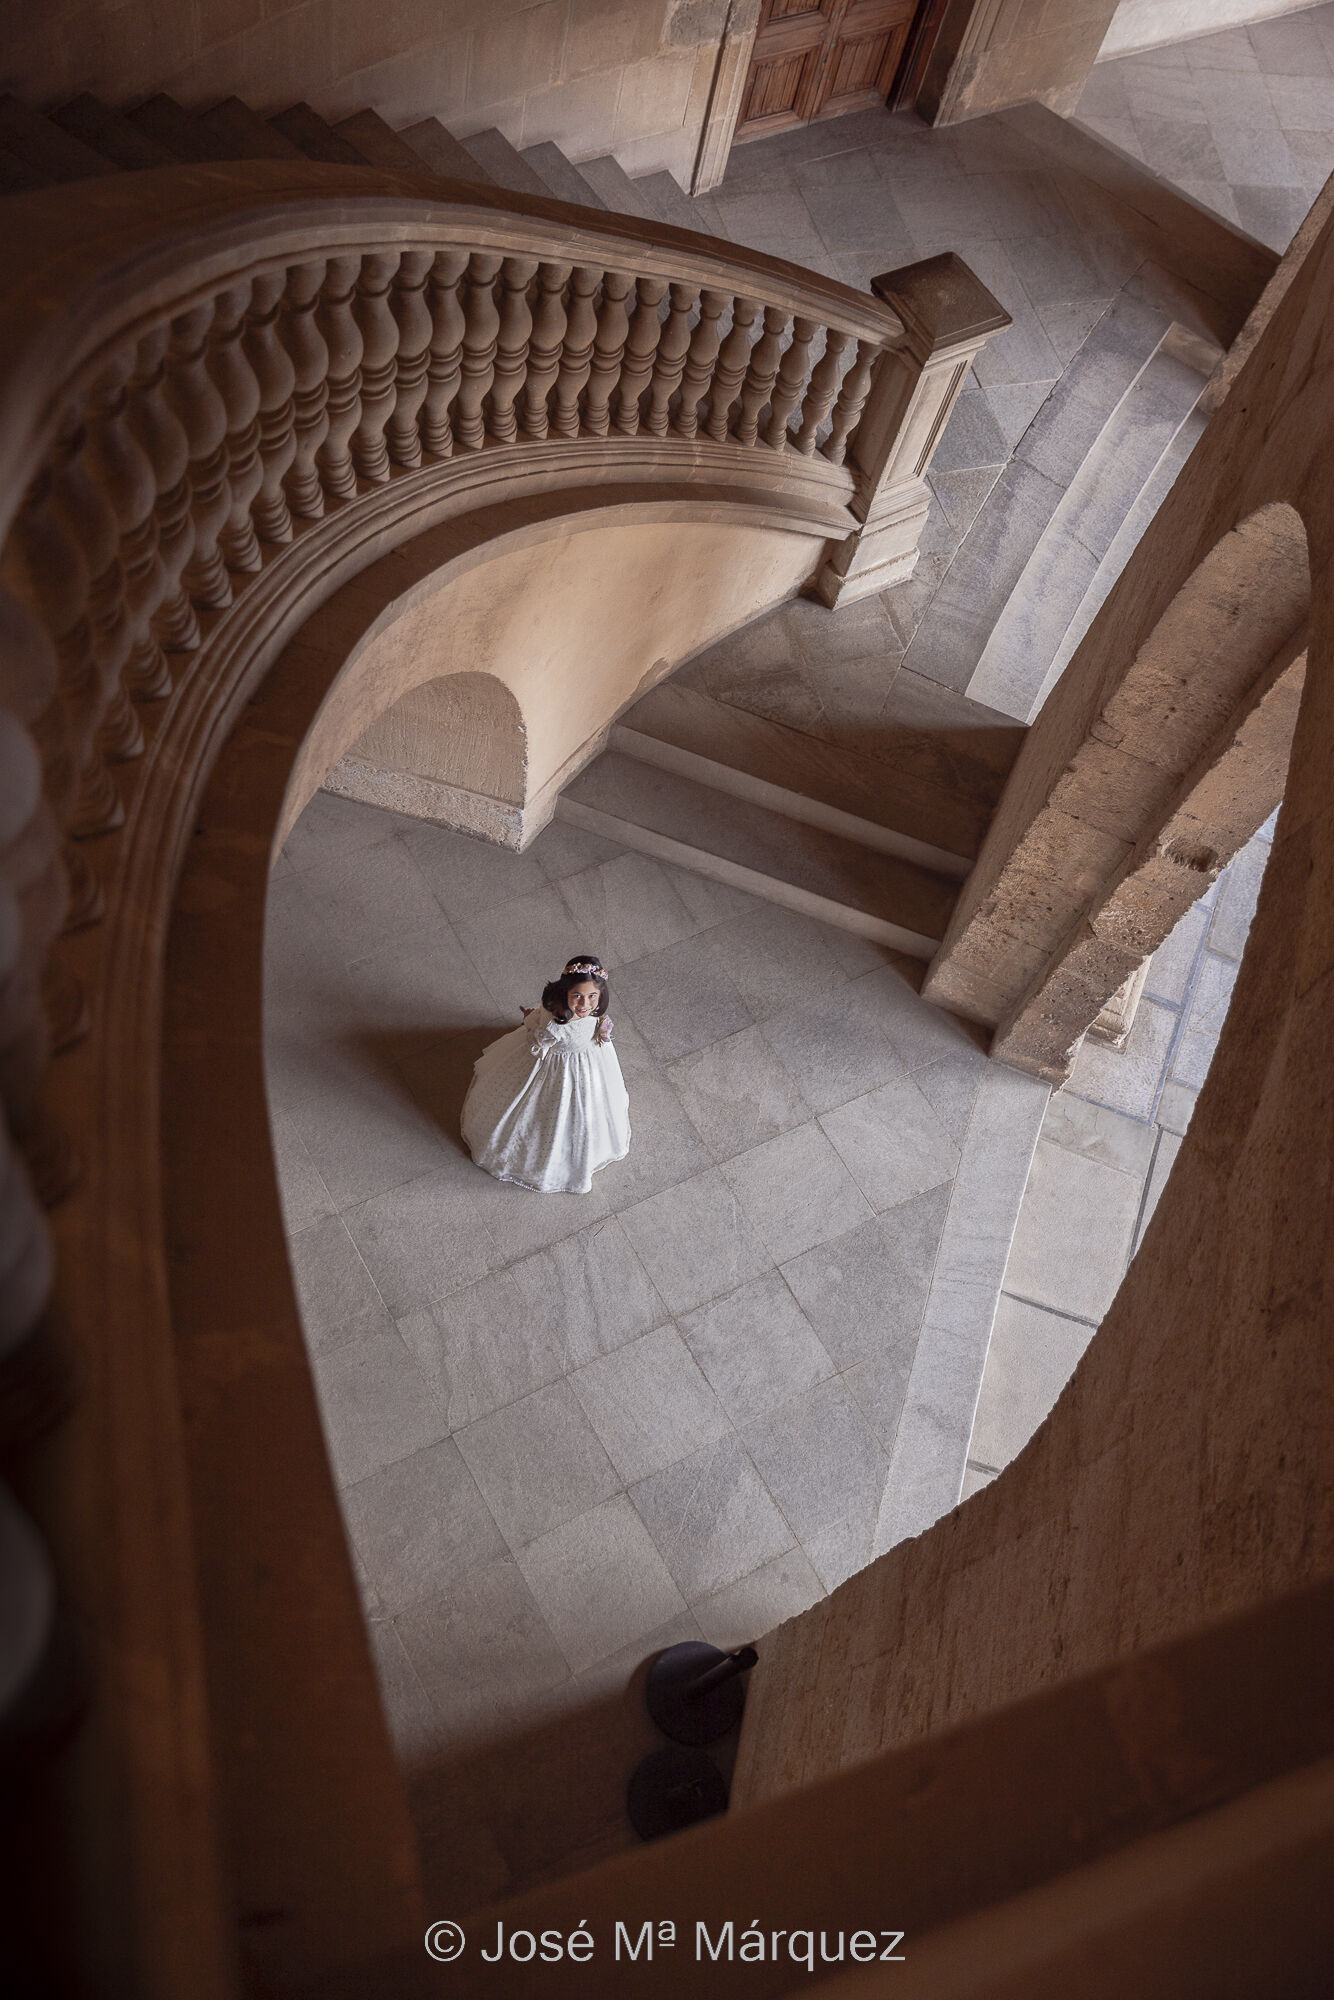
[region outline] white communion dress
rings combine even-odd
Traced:
[[[528,1012],[522,1025],[491,1043],[477,1061],[461,1114],[461,1133],[475,1163],[495,1177],[540,1192],[589,1192],[595,1171],[626,1156],[630,1143],[629,1102],[618,1059],[610,1041],[596,1041],[596,1017],[557,1022],[543,1007]]]

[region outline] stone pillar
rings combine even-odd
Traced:
[[[905,338],[879,358],[865,412],[856,430],[848,459],[857,483],[851,505],[864,525],[835,548],[814,586],[821,601],[832,608],[902,582],[913,573],[931,496],[925,475],[974,358],[992,335],[1011,325],[1010,317],[959,257],[951,251],[872,279],[872,290],[903,319]]]

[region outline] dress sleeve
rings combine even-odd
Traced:
[[[525,1018],[525,1024],[532,1033],[531,1051],[534,1057],[541,1057],[546,1050],[554,1046],[560,1041],[559,1024],[553,1021],[543,1008],[535,1008]]]

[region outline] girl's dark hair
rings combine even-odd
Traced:
[[[607,1014],[609,1003],[609,986],[605,973],[586,970],[567,970],[545,987],[542,994],[542,1007],[557,1021],[566,1022],[570,1019],[569,992],[574,986],[592,982],[596,984],[599,994],[595,1015],[599,1020]],[[584,960],[598,963],[592,954],[579,954],[570,962],[577,965]]]

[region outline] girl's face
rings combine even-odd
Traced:
[[[592,979],[574,984],[568,991],[567,1001],[572,1018],[581,1019],[595,1014],[601,999],[598,985]]]

